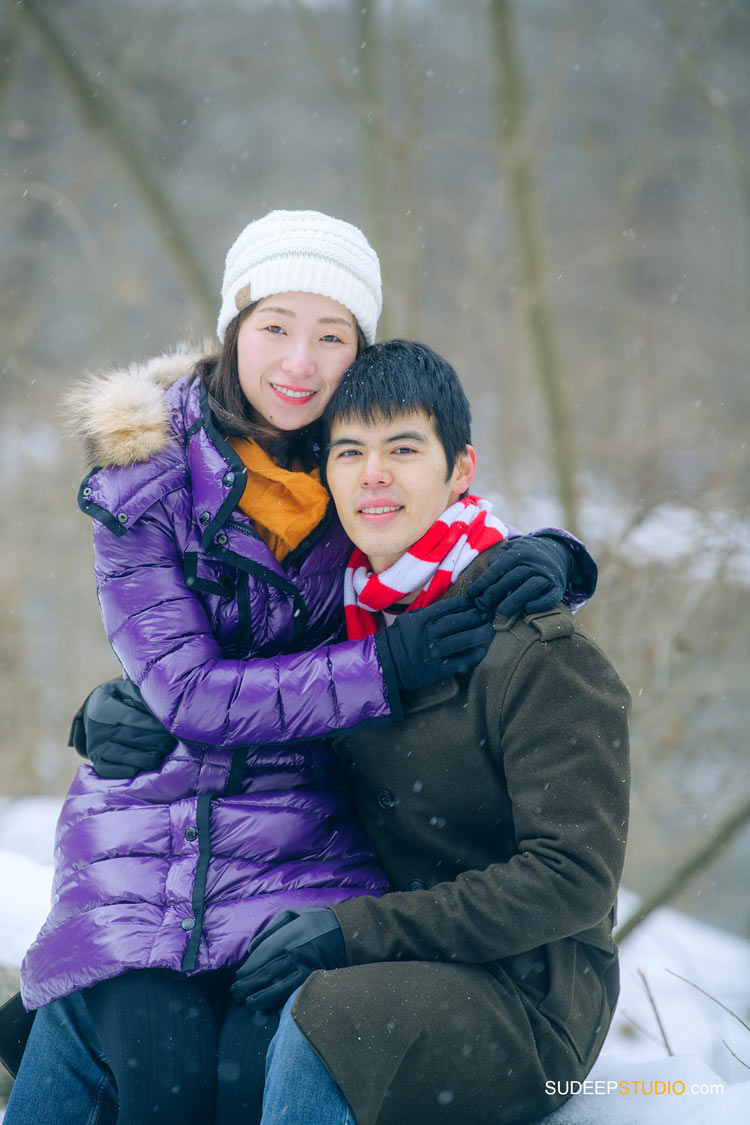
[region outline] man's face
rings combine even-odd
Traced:
[[[369,558],[373,571],[377,573],[391,565],[428,530],[442,512],[467,489],[474,475],[475,455],[472,447],[468,445],[449,474],[442,445],[426,412],[420,410],[400,415],[390,421],[376,418],[370,425],[360,421],[336,421],[332,427],[326,472],[329,487],[342,525],[350,538]]]

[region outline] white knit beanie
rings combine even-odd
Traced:
[[[354,315],[368,345],[374,342],[382,301],[379,259],[358,227],[319,212],[275,210],[246,226],[227,253],[222,288],[222,303],[217,324],[217,335],[222,342],[227,326],[240,310],[265,297],[282,292],[308,292],[328,297],[342,304]]]

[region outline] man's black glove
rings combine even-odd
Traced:
[[[278,1009],[312,972],[319,969],[333,969],[346,966],[345,942],[338,922],[332,911],[326,908],[286,910],[278,914],[270,923],[250,944],[248,955],[237,971],[235,983],[230,987],[234,1000],[258,1012],[266,1012]]]
[[[505,541],[485,571],[469,588],[467,593],[480,608],[488,612],[497,610],[509,617],[516,613],[532,614],[554,608],[558,604],[577,573],[576,552],[564,539],[543,535],[531,535]]]
[[[468,598],[456,597],[439,601],[428,607],[402,613],[390,626],[374,635],[379,657],[387,675],[389,668],[394,672],[400,689],[411,692],[441,679],[460,674],[473,668],[482,660],[493,639],[494,629],[485,611]]]
[[[135,684],[129,681],[113,680],[99,686],[90,694],[74,717],[68,744],[89,760],[99,776],[108,779],[134,778],[139,772],[158,769],[164,758],[175,746],[176,740],[149,710]]]

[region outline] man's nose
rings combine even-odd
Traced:
[[[390,484],[392,479],[390,472],[383,463],[382,459],[378,453],[372,452],[367,458],[363,467],[361,475],[361,482],[363,486],[370,487],[382,484]]]

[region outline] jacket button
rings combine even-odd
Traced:
[[[211,520],[211,513],[209,512],[200,513],[199,522],[202,526],[206,526]]]
[[[226,487],[231,487],[235,480],[235,473],[230,471],[226,473],[223,479],[223,485]]]
[[[228,539],[226,534],[222,532],[216,536],[216,542],[221,545],[227,544]]]
[[[389,789],[383,789],[378,792],[377,801],[380,807],[386,810],[389,810],[395,807],[398,802],[394,794]]]
[[[414,879],[409,882],[407,886],[407,891],[416,891],[425,889],[425,883],[420,879]]]
[[[91,495],[93,491],[92,487],[87,486],[82,490],[82,494],[87,497]]]
[[[196,828],[191,826],[187,828],[185,832],[185,836],[186,840],[191,841],[195,841],[198,837],[198,832]]]
[[[122,512],[117,515],[117,519],[122,525],[128,521],[128,517],[126,513]]]
[[[195,919],[191,918],[187,918],[182,921],[181,925],[183,930],[187,931],[191,931],[195,926]]]

